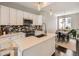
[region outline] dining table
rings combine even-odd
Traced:
[[[69,41],[69,34],[68,36],[69,31],[64,31],[62,30],[57,32],[61,33],[61,35],[60,35],[62,39],[63,42],[68,41]],[[67,39],[67,40],[66,41],[66,39]]]

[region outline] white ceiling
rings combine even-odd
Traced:
[[[22,5],[22,6],[31,8],[36,10],[36,8],[34,4],[36,2],[15,2],[18,4]]]
[[[59,14],[67,13],[74,12],[72,13],[79,12],[79,2],[55,2],[53,3],[47,7],[43,9],[44,11],[48,12],[50,7],[51,9],[52,7],[52,13]]]
[[[31,8],[35,10],[38,10],[37,5],[38,2],[15,2],[18,4],[22,5],[22,6]],[[48,5],[50,4],[49,2]]]
[[[57,14],[69,12],[74,12],[79,11],[79,2],[50,2],[50,4],[46,7],[44,7],[41,11],[49,12],[49,8],[52,8],[53,9],[52,12],[53,13]],[[26,7],[28,7],[32,9],[37,10],[37,7],[35,5],[36,2],[16,2],[16,3]]]

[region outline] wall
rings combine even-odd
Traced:
[[[47,27],[47,31],[52,33],[56,33],[55,32],[57,29],[57,17],[54,15],[50,16],[49,13],[45,12],[40,13],[43,15],[43,22],[45,22]],[[79,13],[74,13],[76,14],[71,14],[67,15],[59,16],[59,18],[64,17],[71,17],[71,19],[72,25],[71,25],[73,29],[79,29]]]
[[[56,22],[57,22],[56,17],[55,15],[51,15],[50,17],[49,13],[45,12],[40,13],[43,15],[43,22],[46,23],[47,31],[47,32],[54,33],[56,32],[56,27],[57,29],[56,25],[57,27]]]
[[[79,29],[79,13],[74,13],[76,14],[72,14],[60,16],[57,18],[66,17],[71,17],[71,22],[73,30],[74,29]]]

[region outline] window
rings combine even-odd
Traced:
[[[58,19],[60,20],[58,22],[59,26],[58,24],[59,29],[66,29],[66,28],[70,29],[71,27],[71,18],[69,17],[65,18]]]

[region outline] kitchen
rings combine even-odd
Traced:
[[[49,33],[47,32],[45,23],[42,22],[42,15],[39,15],[31,13],[17,9],[11,7],[3,6],[5,5],[0,5],[0,41],[1,39],[0,44],[0,55],[3,56],[9,56],[7,55],[11,56],[15,55],[13,56],[28,56],[28,55],[32,56],[30,55],[34,56],[32,55],[37,56],[35,55],[39,56],[48,55],[52,55],[55,51],[55,42],[54,38],[55,39],[54,37],[55,35],[51,33]],[[40,50],[41,48],[42,50],[42,51]],[[53,42],[53,46],[52,44]]]
[[[79,3],[77,2],[46,2],[48,3],[42,2],[0,2],[0,56],[64,56],[62,55],[67,56],[77,56],[79,54],[78,47],[79,43],[78,45],[79,33],[78,34],[79,29],[78,27],[79,25],[78,21],[79,17],[79,11],[78,13],[79,7],[78,8]],[[73,37],[73,33],[72,33],[73,32],[76,31],[77,31],[75,37]],[[70,30],[71,32],[70,34]],[[74,31],[72,31],[71,30],[72,30]],[[61,34],[63,35],[60,35]],[[62,52],[63,51],[65,52]]]

